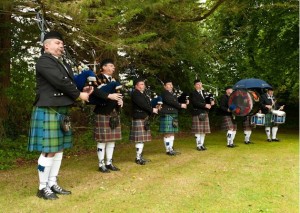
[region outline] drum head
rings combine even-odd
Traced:
[[[231,112],[235,115],[238,116],[243,116],[252,115],[258,111],[258,107],[255,106],[260,103],[256,102],[250,92],[246,90],[236,90],[230,95],[228,104],[230,109],[235,109]]]

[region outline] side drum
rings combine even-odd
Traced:
[[[283,111],[277,110],[273,110],[272,113],[272,122],[276,123],[277,124],[281,124],[285,123],[286,117],[286,113]]]
[[[260,97],[258,93],[254,91],[246,90],[242,89],[238,89],[238,90],[233,91],[229,98],[228,105],[234,115],[238,116],[242,116],[253,115],[257,113],[259,109],[260,105],[259,100],[260,102]]]
[[[265,124],[265,114],[257,113],[251,117],[251,124],[254,124],[258,126],[264,126]]]

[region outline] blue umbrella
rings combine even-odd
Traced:
[[[233,89],[241,89],[258,88],[264,89],[267,88],[272,88],[272,86],[271,86],[266,82],[265,81],[260,79],[251,78],[249,79],[243,79],[237,82],[233,87]]]

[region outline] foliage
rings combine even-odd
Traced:
[[[157,0],[153,1],[118,1],[114,0],[100,1],[89,0],[73,1],[52,0],[16,1],[5,1],[9,6],[12,16],[11,23],[2,23],[8,26],[13,37],[10,54],[12,71],[4,73],[10,77],[10,86],[4,94],[9,97],[10,110],[8,118],[3,122],[4,126],[0,123],[0,136],[5,131],[10,136],[24,134],[27,124],[20,128],[20,124],[28,119],[31,102],[34,98],[33,67],[34,58],[39,56],[40,38],[41,33],[36,24],[36,11],[40,12],[47,22],[48,29],[57,30],[64,34],[66,48],[76,62],[97,63],[102,59],[108,57],[115,59],[117,66],[117,74],[130,73],[130,79],[134,72],[147,78],[152,90],[159,94],[162,88],[159,78],[163,80],[169,78],[173,80],[174,85],[184,91],[189,91],[193,90],[192,83],[195,78],[200,78],[204,84],[223,89],[225,85],[232,84],[243,78],[255,77],[264,79],[275,88],[281,102],[298,105],[299,100],[298,45],[298,1],[287,0],[226,1],[222,0],[192,1]],[[1,33],[0,38],[5,34]]]

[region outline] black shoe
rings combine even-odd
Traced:
[[[108,164],[110,165],[106,165],[105,167],[110,170],[115,171],[120,171],[120,169],[116,167],[112,164]]]
[[[99,171],[103,173],[110,173],[110,172],[106,167],[104,164],[103,166],[99,167]]]
[[[207,150],[207,149],[204,145],[200,147],[203,151],[206,150]]]
[[[231,144],[226,146],[229,148],[234,148],[236,146],[233,144]]]
[[[71,191],[66,190],[62,188],[58,185],[54,185],[50,188],[55,194],[66,195],[70,195],[71,193]]]
[[[267,139],[268,142],[272,142],[272,140],[271,139]]]
[[[250,144],[250,141],[246,141],[243,143],[247,144]]]
[[[276,138],[274,139],[272,139],[272,141],[277,142],[281,141],[280,140]]]
[[[135,163],[141,165],[145,165],[146,163],[147,162],[143,159],[142,158],[138,159],[136,157],[135,162]]]
[[[180,152],[174,150],[171,150],[165,154],[168,154],[166,155],[173,156],[181,154]]]
[[[196,148],[198,152],[199,151],[203,151],[204,150],[200,147],[202,146]]]
[[[42,198],[46,200],[54,200],[59,198],[52,190],[46,187],[40,190],[38,190],[37,195],[37,197]]]

